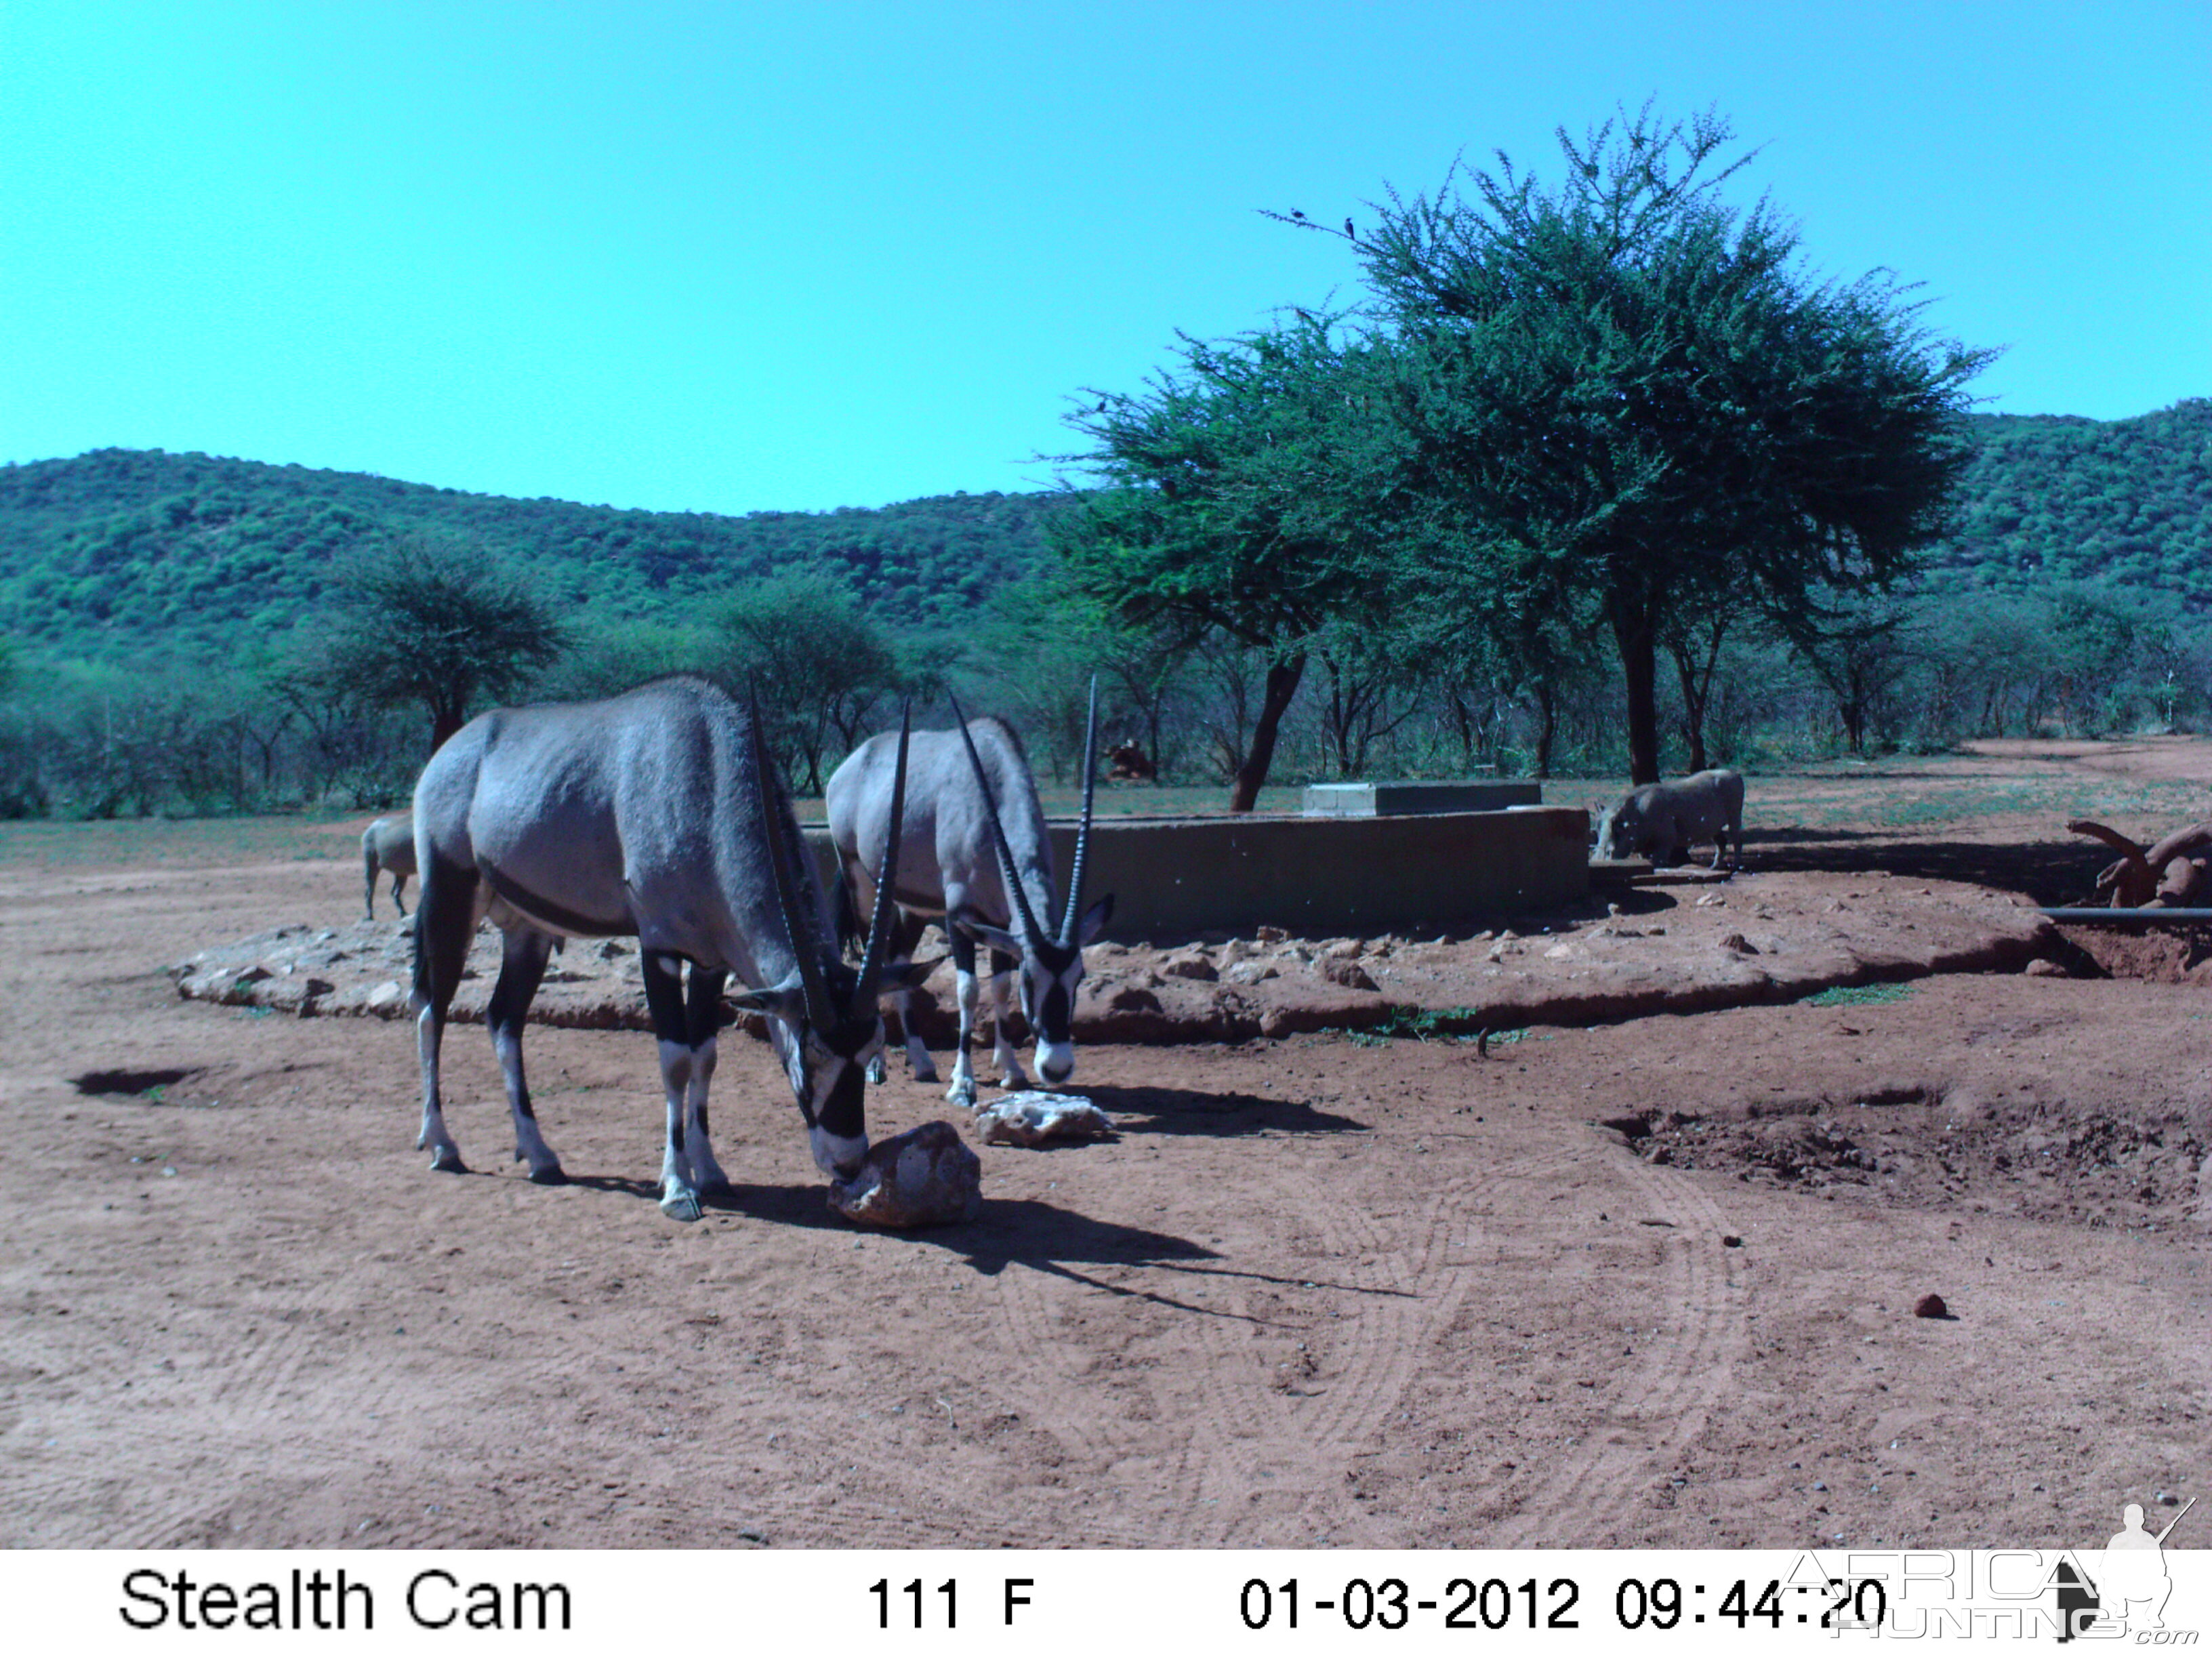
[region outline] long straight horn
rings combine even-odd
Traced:
[[[1063,947],[1072,948],[1077,944],[1089,836],[1091,832],[1095,794],[1097,736],[1097,680],[1094,673],[1090,684],[1088,723],[1084,768],[1085,791],[1082,817],[1069,878],[1066,906],[1058,940]]]
[[[799,970],[809,1024],[820,1031],[833,1029],[837,1023],[836,1006],[829,994],[815,951],[818,926],[811,926],[788,864],[784,822],[790,813],[775,810],[783,796],[765,744],[757,696],[750,705],[752,752],[757,776],[760,808],[769,854],[770,873],[787,937]]]
[[[1023,886],[995,804],[994,798],[964,717],[957,702],[947,694],[985,805],[1009,898],[1029,939],[1039,940],[1049,938],[1037,923]]]
[[[872,1007],[891,930],[892,896],[902,839],[903,803],[906,783],[911,708],[910,700],[903,706],[885,844],[878,866],[873,913],[854,1000],[855,1013]]]

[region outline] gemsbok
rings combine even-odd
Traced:
[[[362,842],[365,872],[365,920],[374,920],[374,896],[379,871],[388,872],[392,877],[392,898],[402,919],[407,915],[401,896],[408,878],[416,873],[416,866],[411,814],[403,814],[375,819],[364,830]]]
[[[929,918],[943,921],[955,961],[958,1003],[958,1043],[947,1099],[973,1108],[978,1092],[969,1052],[980,991],[975,969],[978,943],[990,947],[997,1064],[1004,1087],[1030,1087],[1010,1036],[1008,979],[1019,968],[1021,1006],[1035,1036],[1034,1064],[1043,1083],[1057,1088],[1074,1073],[1072,1016],[1084,969],[1082,951],[1111,918],[1111,894],[1085,909],[1083,887],[1095,792],[1097,731],[1095,681],[1085,747],[1084,811],[1058,930],[1049,933],[1038,918],[1053,911],[1054,878],[1045,819],[1022,744],[1009,726],[992,716],[968,722],[954,703],[957,731],[912,732],[905,818],[896,863],[883,855],[892,799],[892,733],[872,736],[841,764],[825,787],[825,807],[848,896],[879,909],[884,891],[891,891],[900,911],[896,945],[902,961]],[[933,1061],[905,1017],[904,994],[918,975],[890,993],[902,1021],[914,1078],[937,1081]],[[842,906],[848,928],[858,913]]]
[[[844,963],[808,851],[762,738],[757,712],[702,679],[675,676],[602,702],[497,709],[477,717],[434,753],[416,786],[415,816],[419,873],[414,996],[423,1095],[420,1147],[430,1150],[434,1170],[465,1168],[441,1115],[438,1058],[447,1017],[477,926],[487,915],[505,934],[501,967],[485,1014],[513,1114],[517,1157],[541,1184],[566,1178],[538,1126],[525,1077],[520,1043],[525,1018],[555,945],[568,937],[636,937],[665,1088],[666,1133],[659,1208],[678,1221],[699,1218],[701,1192],[727,1185],[710,1146],[708,1102],[724,984],[732,975],[745,987],[730,1000],[764,1016],[823,1173],[849,1180],[866,1153],[863,1070],[884,1042],[878,1003],[890,922],[888,903],[878,903],[860,968]],[[895,873],[905,772],[903,727],[885,815],[882,856]]]

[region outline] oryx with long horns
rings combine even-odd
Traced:
[[[884,1041],[878,1006],[890,926],[888,904],[878,903],[860,967],[844,963],[807,848],[762,738],[758,714],[703,679],[676,676],[604,702],[496,709],[474,719],[434,754],[416,787],[415,827],[419,877],[414,994],[423,1093],[421,1139],[437,1170],[464,1168],[442,1116],[438,1065],[443,1027],[477,924],[487,914],[504,932],[503,963],[485,1013],[514,1118],[517,1157],[543,1184],[563,1181],[560,1163],[540,1133],[525,1080],[520,1042],[524,1020],[555,946],[566,937],[635,936],[665,1087],[666,1127],[660,1209],[678,1221],[699,1218],[699,1193],[727,1184],[710,1145],[708,1106],[724,984],[732,975],[745,987],[729,1000],[763,1016],[808,1130],[814,1162],[828,1176],[850,1178],[866,1153],[863,1073]],[[878,847],[895,873],[903,805],[903,727]]]
[[[871,737],[840,765],[825,788],[825,806],[848,892],[856,901],[871,895],[878,908],[888,886],[900,908],[900,943],[908,950],[927,919],[941,919],[951,942],[957,975],[960,1034],[948,1099],[973,1107],[977,1094],[969,1048],[981,991],[975,969],[978,944],[990,948],[997,1064],[1006,1087],[1030,1086],[1009,1034],[1008,981],[1018,967],[1021,1005],[1035,1036],[1035,1065],[1042,1082],[1056,1088],[1074,1072],[1072,1015],[1084,968],[1082,951],[1111,917],[1111,895],[1085,908],[1082,890],[1095,793],[1097,723],[1094,680],[1085,747],[1084,810],[1058,927],[1049,932],[1039,918],[1054,913],[1053,858],[1035,782],[1020,741],[1006,724],[990,716],[968,722],[954,703],[957,731],[913,732],[903,834],[894,868],[882,857],[890,799],[890,733]],[[936,1080],[928,1051],[908,1024],[906,1042],[916,1079]]]

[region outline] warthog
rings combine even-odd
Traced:
[[[403,918],[407,915],[400,896],[407,879],[417,871],[412,813],[378,818],[366,828],[362,841],[365,870],[365,919],[373,920],[375,884],[380,869],[392,874],[392,901]]]
[[[1656,867],[1682,862],[1692,843],[1711,841],[1716,848],[1711,868],[1720,868],[1732,836],[1737,860],[1741,860],[1744,781],[1739,772],[1715,768],[1677,781],[1641,786],[1602,813],[1596,826],[1595,844],[1601,856],[1620,860],[1648,852]]]

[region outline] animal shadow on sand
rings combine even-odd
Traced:
[[[1236,1136],[1272,1130],[1285,1133],[1318,1133],[1361,1130],[1370,1127],[1353,1119],[1320,1110],[1303,1100],[1278,1098],[1244,1093],[1225,1093],[1161,1086],[1127,1088],[1101,1085],[1082,1088],[1080,1093],[1112,1117],[1121,1133]]]
[[[1177,1234],[1103,1219],[1036,1199],[985,1199],[976,1220],[885,1234],[853,1225],[831,1210],[822,1183],[733,1183],[701,1196],[704,1208],[766,1224],[853,1236],[889,1237],[955,1254],[986,1279],[1018,1265],[1115,1297],[1128,1297],[1183,1312],[1259,1325],[1268,1321],[1184,1300],[1164,1288],[1136,1281],[1161,1274],[1249,1280],[1264,1284],[1332,1289],[1372,1296],[1402,1293],[1234,1267],[1219,1252]],[[578,1175],[569,1184],[658,1203],[659,1183],[628,1177]]]

